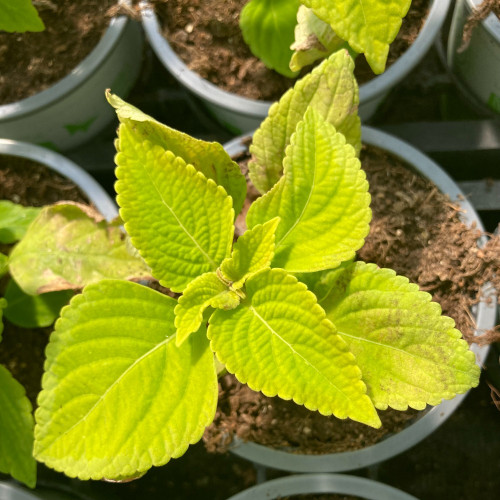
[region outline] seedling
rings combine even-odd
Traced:
[[[248,229],[234,244],[234,219],[245,197],[245,179],[219,144],[202,142],[169,128],[108,92],[108,100],[116,109],[120,123],[116,145],[117,200],[122,220],[133,244],[161,284],[181,296],[177,300],[137,283],[107,279],[88,286],[63,309],[50,341],[36,419],[35,456],[49,466],[82,479],[124,479],[136,477],[183,454],[213,420],[217,403],[217,362],[257,392],[292,400],[322,414],[351,419],[379,428],[378,409],[422,409],[464,392],[478,383],[479,369],[471,352],[450,318],[441,315],[441,307],[427,294],[393,271],[353,260],[368,233],[371,216],[368,184],[357,157],[360,129],[357,113],[357,86],[352,74],[353,60],[342,50],[314,70],[273,106],[254,139],[252,177],[264,194],[252,204],[246,218]]]
[[[364,53],[367,61],[376,75],[384,72],[390,43],[394,40],[400,28],[402,20],[409,10],[411,0],[393,0],[389,2],[382,0],[250,0],[241,11],[240,24],[244,38],[254,54],[258,57],[269,67],[288,77],[295,77],[302,68],[311,64],[318,59],[323,59],[343,47],[351,50],[353,54]]]
[[[122,231],[117,225],[109,224],[88,207],[67,203],[42,208],[26,207],[6,201],[0,201],[0,242],[6,246],[17,243],[8,256],[0,252],[0,275],[5,281],[7,272],[13,279],[9,278],[5,288],[4,296],[0,298],[0,342],[3,329],[2,316],[15,325],[24,328],[38,328],[50,326],[58,316],[62,306],[68,303],[74,292],[86,284],[108,277],[124,279],[145,277],[149,275],[149,269],[138,256],[130,253]],[[31,404],[21,384],[15,380],[6,367],[0,365],[0,472],[8,473],[32,488],[36,482],[36,463],[33,457],[34,423]]]

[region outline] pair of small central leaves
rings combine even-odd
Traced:
[[[238,240],[235,245],[231,256],[224,260],[217,271],[203,274],[191,282],[185,290],[175,310],[176,317],[175,322],[177,330],[177,345],[181,345],[191,333],[197,332],[202,323],[204,310],[209,307],[228,310],[236,308],[245,294],[240,290],[246,281],[259,271],[270,266],[274,253],[274,235],[280,219],[276,217],[265,223],[245,232]]]

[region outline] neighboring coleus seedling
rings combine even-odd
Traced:
[[[2,316],[15,325],[24,328],[36,328],[50,326],[58,316],[62,306],[68,303],[75,290],[105,277],[140,279],[150,275],[149,269],[139,256],[130,250],[124,234],[117,224],[107,223],[89,207],[70,203],[53,205],[42,208],[25,207],[2,199],[0,203],[0,243],[10,245],[19,241],[8,256],[0,253],[0,278],[9,272],[14,279],[8,280],[0,304],[0,335],[3,329]],[[0,472],[7,473],[31,487],[36,485],[36,463],[33,457],[34,425],[31,405],[21,384],[15,380],[6,368],[0,365]],[[0,341],[0,350],[4,347]]]
[[[390,44],[395,38],[401,26],[402,20],[409,9],[412,0],[250,0],[241,12],[240,24],[244,38],[254,54],[258,57],[269,67],[288,77],[296,76],[303,67],[311,64],[318,59],[326,57],[343,46],[350,47],[355,53],[364,53],[367,61],[375,74],[379,74],[384,71]]]
[[[143,285],[108,279],[88,286],[63,309],[48,347],[46,367],[36,417],[35,456],[49,466],[81,479],[127,479],[182,455],[190,444],[198,441],[214,417],[217,401],[217,371],[214,357],[241,381],[269,396],[280,396],[327,415],[353,419],[378,428],[381,424],[375,408],[421,408],[467,390],[479,381],[474,355],[431,297],[391,271],[352,261],[368,233],[370,217],[368,185],[353,146],[331,124],[323,106],[305,93],[301,99],[289,96],[275,112],[286,118],[303,98],[316,103],[298,111],[293,133],[285,140],[282,155],[283,176],[250,207],[247,217],[248,230],[233,244],[235,212],[232,201],[244,198],[245,183],[237,165],[215,143],[204,143],[166,127],[109,93],[107,98],[116,109],[120,122],[117,144],[117,198],[121,216],[131,240],[162,285],[182,295],[177,301]],[[324,92],[326,109],[333,97]],[[213,177],[224,179],[224,186]]]

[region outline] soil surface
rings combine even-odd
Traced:
[[[11,103],[30,96],[49,87],[70,73],[92,50],[98,43],[109,23],[111,17],[107,11],[116,4],[118,0],[38,0],[33,2],[46,27],[45,31],[33,33],[12,33],[0,32],[0,65],[2,69],[0,76],[0,105]]]
[[[191,70],[223,89],[246,97],[264,100],[277,100],[288,88],[292,87],[295,80],[284,77],[269,69],[257,58],[253,55],[243,39],[239,25],[239,13],[248,0],[234,0],[222,2],[218,0],[155,0],[155,9],[164,29],[163,33],[177,53]],[[418,35],[428,11],[428,0],[413,0],[409,13],[405,17],[400,31],[396,39],[391,45],[388,60],[388,66],[404,53]],[[356,76],[360,84],[374,77],[362,55],[356,59]]]
[[[0,156],[0,200],[7,200],[27,206],[41,206],[65,200],[89,204],[88,200],[72,182],[41,165],[21,158],[5,156]],[[40,390],[41,377],[43,372],[44,352],[52,327],[36,329],[21,328],[14,325],[3,317],[4,328],[0,345],[0,363],[6,366],[12,374],[25,388],[31,403],[35,406],[37,394]],[[0,297],[2,295],[9,278],[5,276],[0,282]],[[9,247],[2,247],[2,252],[7,254]]]
[[[374,262],[381,267],[389,267],[410,279],[432,295],[434,300],[440,303],[445,314],[453,318],[465,339],[471,342],[474,335],[474,321],[468,310],[478,301],[480,287],[488,278],[487,268],[491,269],[491,248],[483,252],[476,243],[480,233],[477,228],[464,226],[460,218],[460,209],[456,206],[432,184],[415,174],[397,159],[378,149],[364,147],[361,156],[362,164],[370,184],[373,216],[370,233],[363,248],[358,252],[358,258],[367,262]],[[390,410],[379,412],[383,426],[377,430],[352,421],[326,417],[288,401],[264,396],[239,383],[232,374],[227,374],[219,382],[219,404],[214,422],[206,431],[203,439],[208,451],[225,452],[235,436],[245,440],[302,453],[320,454],[359,449],[377,442],[390,433],[398,432],[421,413],[410,409],[405,412]],[[250,185],[250,197],[256,197],[255,192]],[[499,262],[497,253],[496,266],[497,271]]]

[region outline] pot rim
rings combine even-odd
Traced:
[[[28,159],[44,165],[74,182],[89,199],[94,204],[97,209],[107,220],[111,220],[118,216],[118,211],[116,205],[110,196],[98,182],[79,166],[61,154],[40,146],[25,142],[8,139],[0,139],[0,154],[14,156]]]
[[[110,23],[100,40],[93,50],[67,75],[46,89],[39,92],[33,95],[12,103],[0,105],[0,121],[6,121],[26,115],[50,106],[55,102],[60,100],[80,86],[101,66],[118,43],[123,34],[125,28],[130,20],[125,16],[119,16],[111,19]],[[120,2],[126,2],[128,0],[120,0]]]
[[[163,64],[179,82],[199,97],[207,101],[234,111],[257,117],[265,116],[272,102],[247,98],[221,89],[192,71],[177,55],[168,42],[161,33],[159,21],[147,0],[141,0],[140,5],[143,26],[147,37],[154,51]],[[393,64],[382,74],[359,87],[360,104],[371,101],[382,95],[404,78],[411,70],[425,55],[430,48],[438,34],[445,20],[451,0],[431,0],[431,7],[428,16],[418,36],[410,48]]]
[[[310,455],[286,452],[250,442],[244,442],[236,438],[230,451],[240,457],[271,468],[295,472],[338,472],[354,470],[372,465],[404,452],[421,441],[433,432],[448,418],[467,396],[467,392],[433,407],[403,430],[384,439],[376,444],[358,450],[320,455]],[[448,194],[452,200],[456,200],[464,211],[463,216],[464,222],[469,225],[475,222],[477,228],[484,232],[484,227],[476,211],[452,178],[436,163],[411,145],[395,137],[374,128],[362,126],[362,142],[386,150],[414,168],[420,174],[432,182],[443,192]],[[477,316],[476,333],[493,328],[496,322],[496,300],[480,302],[474,312]],[[246,134],[230,141],[223,146],[230,155],[246,150],[242,143],[241,139],[251,134]],[[480,347],[476,344],[472,344],[471,349],[476,355],[476,362],[482,366],[488,354],[489,346]],[[490,298],[495,291],[489,283],[483,289]]]
[[[415,497],[393,487],[373,480],[355,476],[332,474],[301,474],[271,480],[245,490],[229,498],[228,500],[268,500],[277,499],[287,495],[309,494],[334,493],[350,495],[360,495],[367,500],[417,500]]]

